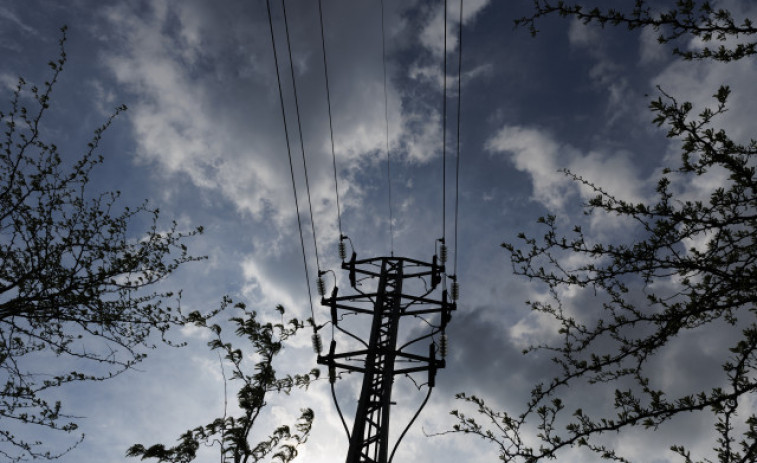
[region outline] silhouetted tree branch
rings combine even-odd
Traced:
[[[171,447],[159,444],[146,447],[140,444],[133,445],[127,452],[128,457],[154,458],[159,462],[186,463],[194,460],[201,446],[218,446],[222,462],[246,463],[262,461],[267,458],[284,463],[292,461],[298,454],[298,447],[307,441],[314,417],[312,409],[303,409],[295,424],[278,426],[265,438],[254,446],[250,444],[251,434],[257,423],[261,412],[268,404],[266,397],[271,392],[289,394],[294,387],[307,388],[311,382],[319,377],[319,370],[314,369],[305,374],[278,376],[273,364],[275,357],[281,353],[286,340],[305,326],[300,320],[292,319],[285,323],[283,319],[284,309],[280,305],[277,309],[283,318],[280,323],[260,323],[255,312],[247,310],[243,304],[236,304],[236,308],[242,311],[241,316],[230,319],[237,325],[236,335],[246,338],[253,346],[252,354],[247,355],[221,337],[221,328],[217,325],[207,325],[206,319],[197,319],[197,325],[209,329],[215,337],[208,344],[212,350],[221,350],[232,371],[230,381],[242,382],[237,395],[238,405],[243,413],[238,417],[223,416],[206,425],[189,430],[180,436],[178,445]],[[255,358],[254,373],[248,373],[245,358]],[[233,303],[227,297],[222,304],[223,309]]]
[[[666,169],[657,184],[656,200],[646,203],[627,202],[570,170],[563,173],[595,194],[584,208],[585,214],[615,217],[636,225],[624,231],[630,242],[605,242],[586,235],[580,226],[565,234],[552,214],[538,220],[546,228],[542,239],[519,234],[520,244],[504,243],[515,273],[546,284],[551,298],[529,303],[531,309],[558,321],[561,342],[530,347],[551,352],[560,372],[551,380],[535,386],[522,413],[495,412],[481,397],[459,393],[458,398],[474,410],[474,414],[454,410],[457,423],[450,432],[469,433],[496,444],[502,461],[534,462],[557,458],[566,448],[583,447],[608,460],[627,462],[631,461],[602,437],[636,427],[655,430],[684,415],[698,421],[706,416],[714,423],[713,447],[719,463],[757,462],[757,414],[747,406],[757,390],[757,214],[757,140],[739,144],[714,124],[726,110],[730,89],[724,85],[715,93],[713,106],[695,110],[691,103],[680,101],[660,89],[660,97],[650,103],[656,125],[667,128],[667,137],[680,142],[681,162],[676,169]],[[626,13],[536,0],[536,14],[518,21],[535,32],[535,20],[553,13],[602,24],[625,25],[632,29],[651,25],[661,31],[661,43],[687,35],[728,43],[717,50],[675,51],[685,59],[736,60],[754,54],[754,43],[734,44],[733,40],[755,33],[750,20],[737,24],[728,11],[713,9],[708,2],[676,1],[674,8],[653,10],[644,1],[637,1],[633,11]],[[651,365],[672,342],[685,336],[701,336],[713,327],[730,327],[737,333],[730,346],[716,346],[722,350],[722,373],[710,386],[683,393],[668,389],[658,380],[659,368]],[[615,389],[609,414],[598,410],[596,398],[585,398],[585,407],[568,409],[564,400],[570,388],[606,383]],[[700,198],[681,198],[678,185],[686,185],[711,172],[725,173],[725,179]],[[565,294],[588,289],[597,298],[592,313],[566,305]],[[710,461],[691,455],[691,450],[675,442],[670,448],[686,463]]]
[[[29,425],[71,433],[78,428],[73,416],[64,413],[60,402],[47,402],[51,390],[67,383],[104,380],[129,369],[144,358],[146,348],[154,348],[154,331],[162,335],[173,325],[181,325],[189,321],[176,306],[165,305],[164,299],[179,299],[179,295],[150,289],[185,263],[199,259],[188,254],[185,240],[203,231],[199,228],[186,232],[178,231],[176,222],[163,229],[159,223],[159,212],[146,204],[119,209],[119,192],[92,193],[88,184],[96,166],[104,161],[97,148],[114,119],[127,108],[121,105],[94,134],[80,158],[60,153],[56,145],[45,139],[41,124],[51,105],[53,91],[66,62],[66,27],[61,30],[59,58],[49,63],[51,78],[41,86],[30,87],[21,77],[6,110],[0,111],[0,119],[5,128],[0,145],[0,454],[10,462],[33,458],[54,459],[62,453],[50,450],[38,439],[25,439]],[[78,360],[76,371],[53,371],[55,358]],[[148,218],[147,230],[134,229],[133,221]]]
[[[631,30],[650,27],[659,33],[658,40],[662,45],[683,38],[697,38],[707,44],[698,49],[688,50],[674,46],[673,53],[687,59],[712,59],[720,61],[737,60],[757,53],[757,41],[748,39],[757,33],[757,28],[748,17],[737,21],[729,10],[714,7],[710,1],[676,0],[671,7],[643,0],[636,0],[633,7],[627,10],[601,7],[589,7],[584,4],[561,1],[534,0],[534,14],[516,20],[517,25],[527,27],[534,35],[539,32],[536,24],[539,19],[554,14],[566,17],[572,17],[587,23],[597,23],[601,25],[622,25]],[[709,46],[713,42],[719,42],[718,46]]]

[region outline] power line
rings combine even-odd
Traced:
[[[442,245],[446,245],[446,142],[447,92],[446,82],[447,80],[447,0],[444,0],[444,17],[443,26],[444,30],[443,65],[443,86],[442,133],[443,141],[442,164]]]
[[[344,236],[342,228],[340,203],[338,185],[338,176],[336,164],[335,149],[330,96],[330,90],[326,52],[324,27],[322,5],[322,0],[318,0],[318,6],[321,35],[322,48],[327,104],[333,168],[339,235],[340,255],[342,251],[342,240]],[[332,396],[336,409],[348,438],[350,440],[350,433],[336,395],[335,386],[335,381],[330,381],[330,387]],[[317,333],[313,336],[318,339],[316,346],[316,351],[320,356],[320,338]],[[332,340],[334,336],[335,325],[332,323]]]
[[[327,60],[326,55],[323,17],[322,6],[322,0],[318,0],[319,15],[321,32],[323,59],[327,101],[330,136],[334,175],[334,180],[336,199],[339,235],[341,240],[343,236],[341,217],[341,213],[339,195],[334,141],[330,95]]]
[[[309,272],[307,264],[305,249],[302,224],[299,212],[299,205],[295,179],[291,149],[286,117],[278,60],[270,4],[270,0],[266,1],[272,47],[275,65],[279,96],[285,136],[291,176],[300,239],[306,283],[311,314],[312,325],[315,332],[315,319],[310,282]]]
[[[381,0],[381,24],[382,46],[383,80],[385,108],[386,140],[387,170],[388,195],[390,239],[390,243],[391,255],[394,256],[394,242],[393,219],[392,206],[391,183],[391,169],[389,145],[389,128],[388,107],[386,61],[385,32],[384,9],[384,2]]]
[[[455,234],[454,243],[453,275],[457,276],[458,250],[458,228],[459,206],[459,182],[460,160],[460,143],[461,121],[461,105],[462,57],[462,39],[463,17],[463,0],[460,0],[459,24],[458,41],[459,54],[458,67],[458,94],[457,117],[457,133],[456,137],[457,147],[457,151],[455,177],[455,203],[454,234]]]
[[[301,148],[304,171],[311,223],[312,235],[314,243],[314,249],[317,269],[320,279],[321,271],[319,260],[315,227],[315,218],[313,213],[311,195],[309,185],[309,179],[306,160],[303,137],[298,99],[295,75],[291,49],[291,43],[285,6],[286,0],[282,0],[283,17],[284,21],[287,43],[287,48],[290,62],[290,66],[296,113],[299,136]]]
[[[443,265],[439,267],[436,254],[430,264],[394,255],[394,235],[391,190],[391,161],[389,141],[385,15],[384,0],[381,1],[382,62],[383,66],[389,219],[392,256],[357,260],[354,250],[349,264],[342,262],[342,268],[349,271],[350,285],[356,293],[349,295],[338,295],[336,286],[329,297],[322,295],[321,303],[331,310],[332,338],[327,355],[321,355],[322,344],[316,333],[314,339],[319,364],[328,366],[332,395],[350,443],[347,458],[347,463],[391,463],[400,443],[427,403],[434,387],[437,370],[444,367],[447,350],[446,326],[456,305],[456,280],[453,286],[452,302],[447,299],[446,281],[447,275]],[[428,392],[420,407],[400,435],[390,453],[389,421],[394,377],[398,375],[408,376],[417,387],[428,386]],[[338,404],[334,385],[337,379],[337,370],[362,373],[362,386],[351,434],[347,426]],[[444,0],[444,53],[442,197],[442,262],[446,262],[446,207],[447,53],[447,0]],[[418,317],[425,321],[431,330],[398,346],[400,320],[404,317]],[[339,325],[344,315],[372,314],[371,334],[365,340]],[[357,351],[338,351],[335,335],[337,330],[362,344]],[[403,280],[421,278],[425,284],[424,294],[418,297],[405,294]],[[321,0],[319,0],[319,12],[331,129],[331,116]],[[416,342],[431,338],[427,356],[421,352],[409,352],[418,348]],[[428,381],[420,386],[410,374],[428,372]],[[358,288],[366,284],[373,289],[373,283],[363,280],[375,280],[375,296]],[[337,176],[332,129],[331,134],[335,181]],[[438,326],[423,317],[439,315]],[[435,299],[432,293],[439,290],[439,284],[442,280],[441,299]],[[373,303],[373,310],[366,310],[366,302]],[[458,106],[458,140],[460,127]],[[457,168],[459,171],[459,139]],[[457,201],[454,208],[457,221]],[[406,366],[402,362],[414,363]]]

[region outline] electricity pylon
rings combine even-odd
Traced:
[[[381,257],[358,260],[354,251],[349,262],[343,262],[342,269],[349,271],[349,281],[356,294],[340,296],[335,286],[329,297],[322,297],[322,304],[330,308],[334,329],[346,335],[351,342],[346,349],[338,352],[336,339],[332,339],[328,354],[318,356],[318,363],[328,366],[332,389],[339,370],[362,373],[362,386],[349,443],[346,463],[388,463],[391,459],[389,444],[389,430],[392,388],[395,376],[427,371],[428,379],[426,385],[430,391],[434,386],[437,369],[445,367],[446,345],[446,327],[456,306],[455,301],[448,301],[446,289],[440,290],[439,286],[444,275],[444,265],[438,263],[435,255],[431,264],[404,257]],[[356,334],[354,330],[360,327],[356,320],[348,328],[343,320],[347,314],[364,314],[372,317],[367,339]],[[410,317],[422,319],[425,330],[421,335],[411,329],[398,348],[401,320]],[[417,348],[423,339],[430,340],[428,351]],[[440,292],[442,297],[436,299],[431,296]]]

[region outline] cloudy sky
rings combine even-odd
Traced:
[[[696,105],[706,104],[722,82],[732,85],[731,109],[722,121],[737,139],[748,139],[757,113],[754,59],[727,65],[679,61],[657,43],[654,31],[603,30],[555,17],[543,21],[535,39],[512,22],[530,11],[531,1],[464,0],[458,271],[462,297],[450,328],[450,355],[430,402],[397,453],[396,461],[496,462],[497,449],[479,440],[460,436],[424,437],[451,428],[455,393],[465,391],[486,397],[494,407],[519,413],[533,383],[550,379],[552,371],[546,354],[521,355],[524,346],[551,340],[555,325],[530,314],[524,301],[544,296],[544,287],[512,275],[507,254],[498,246],[520,232],[539,233],[536,217],[551,212],[565,228],[579,222],[592,237],[607,239],[623,236],[624,226],[602,217],[582,218],[579,206],[589,195],[557,171],[566,167],[627,200],[651,199],[661,167],[676,164],[677,149],[652,123],[648,103],[658,95],[656,87]],[[1,0],[0,11],[0,93],[4,106],[20,74],[31,83],[48,78],[47,62],[57,57],[58,28],[69,25],[68,60],[45,125],[49,139],[71,158],[82,152],[93,131],[119,103],[130,107],[107,134],[102,151],[107,161],[92,174],[95,188],[122,190],[127,205],[146,200],[183,227],[204,226],[206,233],[191,242],[190,250],[209,259],[182,268],[165,285],[183,291],[183,305],[189,309],[213,308],[225,293],[272,318],[275,305],[283,304],[291,315],[308,318],[309,307],[265,4],[264,0],[164,0],[108,2],[88,0]],[[387,80],[385,108],[380,1],[323,0],[335,149],[343,228],[361,258],[391,253],[387,186],[391,185],[395,255],[429,260],[442,230],[442,113],[443,1],[431,0],[384,0]],[[190,343],[184,349],[159,348],[136,370],[106,383],[59,390],[69,412],[80,417],[86,440],[61,461],[121,462],[130,444],[172,443],[182,432],[218,417],[223,411],[223,384],[218,357],[206,349],[202,332],[186,330],[173,335]],[[321,268],[335,270],[345,288],[336,251],[338,228],[317,1],[288,1],[287,13]],[[257,432],[265,433],[309,405],[316,411],[315,428],[298,461],[313,463],[341,461],[348,445],[324,381],[307,392],[273,401]],[[706,452],[712,427],[705,423],[663,428],[659,433],[613,437],[621,450],[640,461],[673,462],[669,444],[688,440]],[[726,346],[700,336],[666,353],[659,377],[671,387],[707,381],[701,365],[716,364]],[[452,239],[453,172],[457,102],[458,2],[450,0],[447,48],[449,53],[447,236]],[[273,0],[273,14],[291,136],[297,137],[281,3]],[[279,366],[281,372],[307,371],[316,364],[307,333],[289,345]],[[424,397],[406,384],[397,384],[393,416],[395,436]],[[338,390],[348,420],[354,415],[356,382],[348,379]],[[739,17],[757,17],[753,1],[721,1]],[[292,139],[297,187],[302,195],[305,183],[298,138]],[[682,193],[696,196],[707,184],[681,185]],[[307,240],[307,258],[312,276],[315,267],[313,240]],[[591,297],[567,293],[568,300],[591,307]],[[597,404],[613,397],[598,387],[590,395]],[[325,323],[329,312],[316,305],[316,321]],[[390,146],[391,178],[387,178],[386,137]],[[566,453],[564,462],[587,461],[578,454]],[[308,227],[311,214],[303,207],[301,217]]]

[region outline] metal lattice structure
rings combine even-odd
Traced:
[[[358,260],[354,252],[349,262],[344,262],[342,268],[349,271],[349,281],[356,294],[340,296],[335,286],[330,296],[322,298],[322,304],[330,308],[332,322],[336,330],[352,341],[352,350],[337,351],[337,339],[332,339],[328,354],[318,356],[318,363],[328,366],[332,388],[338,371],[355,372],[363,374],[362,385],[348,450],[347,463],[388,463],[391,459],[389,443],[389,425],[392,389],[395,376],[427,372],[428,378],[426,386],[433,389],[437,370],[445,366],[446,342],[445,330],[456,304],[447,298],[447,291],[438,287],[444,274],[444,266],[437,263],[436,257],[429,263],[403,257],[381,257]],[[351,327],[345,327],[344,318],[347,314],[369,315],[372,319],[367,339],[356,334]],[[427,329],[422,335],[413,334],[399,340],[400,321],[409,317],[422,319]],[[419,347],[422,340],[430,340],[427,351]]]
[[[458,297],[457,262],[458,187],[460,158],[460,135],[461,79],[458,78],[457,164],[455,169],[454,246],[453,275],[446,274],[444,263],[447,259],[446,236],[446,206],[447,50],[447,2],[444,3],[444,88],[442,128],[442,226],[438,260],[436,254],[430,263],[403,257],[394,257],[394,235],[392,207],[388,106],[386,95],[387,85],[384,6],[381,2],[381,20],[384,93],[384,109],[386,117],[386,150],[390,248],[391,256],[357,260],[354,250],[350,260],[345,262],[345,239],[350,239],[343,234],[331,108],[322,5],[318,0],[324,74],[325,78],[339,235],[339,252],[343,269],[348,270],[350,285],[356,293],[340,297],[336,285],[329,297],[325,297],[324,272],[320,265],[304,144],[285,1],[281,2],[292,87],[309,210],[315,260],[318,273],[317,282],[323,305],[330,307],[333,332],[328,354],[322,356],[323,342],[318,331],[326,325],[317,325],[311,296],[310,281],[289,132],[271,9],[271,0],[266,0],[266,4],[277,83],[305,276],[308,292],[313,330],[313,345],[318,355],[317,363],[328,366],[332,395],[350,441],[347,463],[390,463],[398,444],[427,402],[434,386],[437,369],[445,367],[446,345],[446,328]],[[389,421],[392,402],[392,389],[396,375],[407,375],[420,388],[426,386],[429,393],[389,453]],[[338,374],[345,372],[363,374],[362,385],[352,432],[348,428],[338,404],[335,387]],[[343,322],[347,315],[366,315],[372,317],[368,334],[358,335],[355,331],[364,331],[358,323]],[[462,76],[462,0],[460,1],[458,76]],[[345,335],[348,341],[337,352],[336,332]],[[413,375],[427,372],[427,381],[419,386]],[[446,278],[452,281],[452,301],[447,299]],[[429,340],[428,350],[418,349],[422,340]],[[423,323],[400,323],[407,318],[415,318]],[[402,329],[410,324],[410,331]]]

